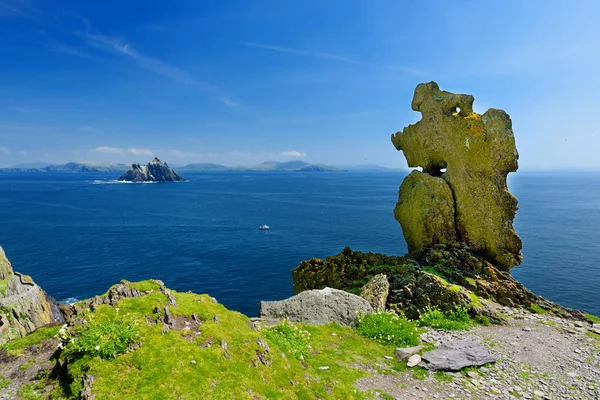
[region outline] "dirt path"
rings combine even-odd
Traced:
[[[600,399],[600,331],[600,326],[566,320],[552,316],[532,314],[521,310],[505,309],[510,318],[508,324],[503,326],[478,326],[467,332],[447,332],[431,330],[421,337],[425,340],[437,344],[456,339],[470,338],[484,345],[500,361],[472,372],[465,376],[459,373],[435,374],[421,371],[377,374],[359,381],[357,387],[363,390],[375,389],[399,399],[552,399]]]

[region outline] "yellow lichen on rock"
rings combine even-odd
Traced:
[[[403,151],[410,167],[421,167],[424,175],[429,175],[436,180],[426,179],[413,173],[406,178],[410,182],[417,180],[429,183],[425,191],[423,185],[402,185],[394,216],[401,224],[410,250],[417,250],[439,243],[458,241],[466,242],[474,252],[481,254],[504,270],[508,270],[521,262],[521,242],[514,230],[512,224],[517,208],[517,201],[508,191],[505,177],[518,169],[518,157],[510,118],[503,110],[490,109],[482,115],[472,112],[473,96],[442,91],[435,82],[417,85],[412,104],[413,110],[422,112],[422,120],[391,136],[396,149]],[[448,194],[442,194],[441,184],[446,184],[452,196],[452,208],[448,203]]]

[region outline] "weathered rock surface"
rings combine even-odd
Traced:
[[[384,311],[386,306],[387,299],[389,292],[389,283],[385,274],[378,274],[371,279],[361,290],[360,296],[367,300],[371,305],[374,311]]]
[[[2,248],[0,246],[0,345],[10,340],[22,337],[46,324],[64,322],[63,318],[54,299],[47,295],[29,276],[14,272]]]
[[[341,325],[354,325],[359,313],[367,314],[373,312],[371,305],[364,299],[356,295],[340,290],[330,288],[326,288],[322,290],[313,290],[305,291],[297,295],[282,301],[264,301],[260,303],[260,307],[259,316],[263,318],[285,318],[295,322],[303,322],[311,324],[326,324],[335,322]]]
[[[154,158],[151,162],[146,165],[134,164],[119,178],[119,181],[138,182],[179,182],[184,180],[180,175],[171,168],[170,168],[166,162],[161,162],[158,158]]]
[[[545,310],[560,310],[560,313],[573,319],[586,320],[581,312],[562,307],[534,294],[517,281],[507,272],[500,270],[482,257],[472,254],[464,244],[456,243],[445,245],[438,245],[407,256],[399,257],[380,254],[355,252],[348,248],[334,256],[327,257],[326,261],[315,259],[304,261],[292,272],[294,291],[300,293],[306,290],[319,289],[327,286],[355,293],[359,293],[363,283],[382,273],[387,275],[390,286],[385,308],[401,311],[409,318],[418,319],[420,312],[429,307],[436,307],[443,311],[451,311],[457,306],[465,307],[471,316],[485,315],[495,322],[499,322],[503,319],[498,313],[497,304],[512,307],[537,305]]]
[[[495,362],[496,360],[489,352],[486,348],[474,341],[469,339],[454,341],[444,343],[434,350],[426,352],[421,356],[422,359],[420,365],[430,370],[457,371],[465,367],[474,366],[482,366],[482,365]]]
[[[72,305],[64,304],[60,304],[60,309],[67,322],[76,322],[79,315],[89,309],[94,310],[101,304],[115,306],[119,300],[126,298],[139,298],[149,293],[147,292],[142,292],[133,287],[129,281],[123,281],[111,287],[105,295],[97,296],[90,298]],[[159,280],[154,280],[159,286],[159,291],[168,297],[168,304],[172,306],[176,306],[175,298],[170,289],[166,288],[163,282]],[[164,316],[164,322],[169,326],[169,315],[168,307],[165,307]],[[162,316],[160,319],[163,320]]]
[[[423,349],[423,346],[415,346],[413,347],[401,348],[397,348],[394,353],[398,361],[402,362],[403,361],[407,361],[409,358]]]
[[[518,157],[510,118],[503,110],[490,109],[482,115],[472,112],[473,96],[442,91],[435,82],[417,85],[411,108],[422,113],[422,120],[391,136],[396,148],[404,153],[409,167],[421,167],[424,172],[412,172],[401,186],[399,199],[395,212],[396,219],[400,222],[410,250],[414,252],[439,243],[466,242],[472,250],[503,270],[507,271],[521,262],[521,242],[514,230],[512,224],[517,208],[517,201],[508,191],[506,181],[507,174],[518,169]]]
[[[437,244],[455,241],[457,237],[455,227],[455,211],[453,195],[451,190],[447,183],[441,178],[417,171],[412,171],[404,180],[400,186],[398,203],[394,210],[395,219],[400,222],[404,236],[408,245],[409,251],[417,251],[421,249],[431,247]]]

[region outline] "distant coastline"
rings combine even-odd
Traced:
[[[312,163],[301,161],[277,162],[279,161],[266,161],[256,165],[227,166],[213,163],[194,163],[181,166],[173,166],[173,168],[179,172],[232,172],[236,171],[249,172],[361,172],[404,171],[401,169],[395,169],[374,165],[334,166],[324,164]],[[43,163],[35,163],[38,165],[17,165],[5,168],[0,168],[0,173],[105,173],[110,172],[121,173],[126,172],[129,166],[121,163],[86,163],[70,162],[65,164],[57,164],[51,165]]]

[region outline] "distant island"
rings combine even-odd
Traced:
[[[249,171],[262,172],[278,171],[283,172],[386,172],[402,171],[400,169],[388,168],[372,164],[340,166],[333,166],[302,161],[290,161],[286,162],[272,161],[266,161],[256,165],[251,165],[229,166],[212,163],[193,163],[182,166],[174,166],[178,171],[185,172]],[[0,168],[0,173],[95,173],[118,172],[123,173],[128,170],[128,166],[121,163],[93,163],[71,162],[64,164],[50,164],[42,162],[20,164],[4,168]]]
[[[141,165],[138,163],[134,163],[119,179],[120,182],[134,182],[138,183],[145,182],[182,182],[185,180],[165,162],[162,162],[156,157],[146,165]]]

